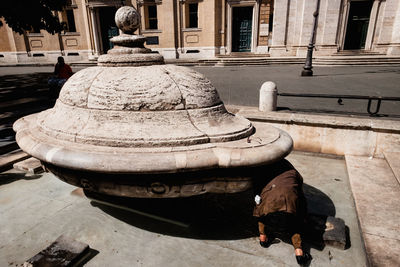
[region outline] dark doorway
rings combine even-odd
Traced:
[[[113,44],[108,40],[114,36],[117,36],[119,33],[118,29],[115,23],[115,16],[116,8],[114,7],[105,7],[99,9],[99,15],[100,27],[101,35],[102,41],[101,39],[103,49],[102,53],[106,53],[109,49],[113,48]]]
[[[372,5],[372,1],[350,1],[350,7],[345,39],[344,50],[353,50],[364,49],[367,35],[370,16]]]
[[[252,19],[253,7],[233,7],[232,43],[232,52],[251,52],[252,27]]]

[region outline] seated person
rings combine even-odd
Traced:
[[[53,77],[48,80],[48,84],[50,85],[51,89],[56,88],[61,88],[66,81],[73,75],[72,70],[69,65],[64,63],[64,58],[60,56],[57,61],[58,61],[56,65],[55,64],[54,74],[57,77]]]
[[[282,160],[266,167],[266,171],[262,177],[257,177],[254,181],[254,190],[256,195],[255,199],[256,205],[253,212],[253,216],[257,217],[260,237],[260,245],[267,248],[271,243],[273,238],[269,234],[271,229],[278,229],[289,234],[295,250],[296,261],[301,265],[307,264],[312,258],[307,252],[303,251],[302,246],[301,234],[307,210],[306,205],[306,200],[303,191],[303,179],[296,169],[286,160]]]

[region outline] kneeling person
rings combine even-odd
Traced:
[[[297,262],[301,265],[308,263],[312,259],[310,255],[302,249],[302,245],[301,234],[304,223],[305,216],[307,211],[306,202],[303,191],[303,179],[297,170],[286,160],[282,160],[267,167],[267,173],[262,176],[255,179],[254,184],[255,197],[256,205],[252,214],[258,218],[258,222],[260,238],[260,245],[267,248],[272,241],[272,238],[267,236],[268,227],[287,232],[290,236],[295,252]]]

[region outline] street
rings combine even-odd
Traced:
[[[271,65],[254,67],[250,66],[220,68],[216,67],[195,67],[195,69],[208,77],[219,91],[221,97],[225,104],[236,105],[258,106],[259,96],[259,90],[263,82],[272,81],[276,83],[279,93],[302,93],[355,95],[400,97],[400,66],[385,67],[376,66],[346,66],[324,67],[314,67],[314,77],[300,77],[302,65]],[[280,96],[278,100],[278,109],[289,109],[293,111],[331,113],[368,116],[367,109],[368,100],[359,100],[343,99],[343,105],[339,105],[336,99],[284,97]],[[382,101],[380,114],[390,115],[390,117],[400,117],[400,102]],[[374,111],[375,103],[372,108]]]
[[[245,66],[223,67],[191,67],[208,77],[216,88],[225,104],[232,105],[258,106],[259,98],[259,90],[263,82],[272,81],[276,83],[279,93],[339,94],[348,95],[373,96],[399,97],[400,71],[400,66],[352,66],[314,67],[314,77],[300,77],[302,65],[269,65],[267,66]],[[360,100],[344,99],[342,105],[338,104],[337,99],[307,98],[289,97],[279,96],[278,101],[278,109],[304,112],[368,116],[367,109],[368,100]],[[54,68],[50,66],[43,66],[39,67],[0,67],[0,76],[9,75],[37,73],[51,73]],[[379,113],[394,118],[400,117],[400,102],[388,101],[383,101]],[[73,67],[73,72],[77,71],[84,67]],[[376,109],[374,101],[371,110]]]

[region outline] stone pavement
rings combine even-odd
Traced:
[[[253,121],[256,127],[260,123],[269,123],[288,132],[292,136],[294,143],[294,149],[305,151],[341,155],[345,156],[351,189],[354,199],[361,230],[370,266],[400,266],[400,260],[398,256],[400,249],[400,241],[398,237],[400,230],[400,149],[400,122],[393,120],[383,120],[375,118],[354,118],[350,117],[273,112],[268,113],[260,112],[255,108],[247,107],[237,107],[227,106],[231,111],[246,117]]]
[[[231,196],[207,197],[195,199],[181,199],[180,201],[192,203],[189,208],[177,214],[189,214],[188,228],[162,222],[132,213],[94,203],[82,196],[76,188],[57,179],[53,175],[48,173],[26,177],[14,169],[0,175],[0,235],[2,239],[0,246],[0,266],[15,266],[22,263],[46,247],[58,237],[63,234],[85,243],[98,252],[85,266],[297,266],[291,245],[283,241],[273,245],[267,249],[259,247],[256,226],[251,216],[252,208],[252,197],[250,192]],[[309,212],[335,216],[344,219],[349,231],[351,244],[348,249],[342,250],[327,246],[322,248],[306,242],[314,259],[310,266],[366,266],[366,259],[344,161],[340,158],[326,157],[294,152],[288,158],[304,176],[306,196],[309,202]],[[169,208],[173,210],[177,209],[178,205]]]
[[[351,187],[355,201],[360,224],[370,265],[373,266],[400,266],[399,254],[400,248],[400,240],[399,236],[400,230],[400,186],[395,174],[390,167],[390,162],[399,164],[399,157],[391,158],[392,153],[385,153],[385,159],[374,158],[359,156],[346,155],[346,163],[349,174]]]
[[[258,247],[254,232],[235,231],[242,225],[250,225],[247,221],[233,224],[233,229],[228,235],[238,232],[236,239],[228,241],[226,237],[217,239],[210,227],[205,229],[213,238],[195,238],[186,232],[179,229],[170,235],[168,230],[170,226],[162,226],[140,219],[139,228],[136,222],[132,222],[132,215],[118,212],[103,208],[94,213],[86,198],[73,198],[68,194],[74,189],[45,174],[42,179],[28,180],[39,176],[24,177],[20,174],[1,174],[0,185],[0,228],[7,224],[8,230],[0,230],[11,233],[6,239],[8,244],[12,241],[25,242],[24,237],[30,240],[24,248],[27,256],[20,259],[4,245],[0,245],[0,267],[6,263],[1,261],[4,255],[13,262],[22,262],[35,254],[57,238],[59,232],[65,229],[79,240],[79,233],[90,237],[88,243],[99,235],[101,239],[94,242],[93,248],[99,250],[107,250],[110,238],[112,244],[118,244],[111,230],[105,234],[100,228],[108,229],[110,224],[124,228],[122,242],[126,244],[136,243],[129,236],[147,236],[135,248],[151,243],[156,245],[158,251],[169,248],[161,254],[172,262],[170,266],[185,265],[185,261],[198,265],[205,262],[212,266],[217,266],[212,257],[221,259],[219,266],[232,265],[245,257],[244,264],[257,266],[263,264],[286,265],[295,266],[294,257],[286,257],[292,253],[289,245],[280,243],[265,251]],[[289,92],[300,92],[327,93],[318,90],[336,89],[334,93],[355,94],[380,94],[388,96],[398,96],[397,85],[399,81],[400,68],[392,67],[315,68],[316,77],[304,78],[297,76],[298,66],[264,67],[211,68],[201,67],[195,69],[206,74],[216,86],[225,103],[250,103],[253,107],[258,105],[258,87],[266,80],[274,80]],[[369,162],[369,158],[358,158],[354,164],[347,160],[352,188],[350,192],[347,181],[342,192],[337,188],[337,180],[333,183],[327,182],[326,178],[338,175],[337,169],[322,165],[325,169],[319,168],[320,160],[303,154],[305,168],[295,162],[302,162],[297,154],[289,157],[306,177],[314,177],[305,182],[326,193],[332,200],[338,213],[342,209],[342,199],[351,207],[355,225],[358,221],[353,208],[352,192],[355,197],[360,224],[363,229],[362,234],[365,242],[370,263],[374,266],[396,265],[398,241],[395,235],[399,232],[398,224],[384,225],[392,220],[376,220],[376,216],[367,217],[379,211],[388,212],[386,207],[394,207],[392,214],[396,214],[398,205],[391,203],[398,201],[398,197],[378,199],[383,196],[380,183],[388,176],[381,176],[388,171],[388,165],[382,169],[375,167],[366,172],[371,175],[370,183],[366,192],[366,186],[356,186],[358,182],[365,180],[363,169],[368,170],[368,164],[362,166],[362,162]],[[47,108],[54,104],[47,99],[46,73],[32,74],[33,71],[41,70],[51,72],[53,67],[30,68],[0,68],[0,75],[5,74],[0,82],[0,107],[3,111],[0,117],[0,135],[2,147],[9,150],[13,147],[13,132],[11,128],[13,121],[21,116]],[[336,266],[365,266],[366,262],[358,226],[350,226],[351,217],[335,214],[343,218],[350,229],[352,247],[344,252],[326,247],[323,251],[311,250],[315,259],[311,265],[322,266],[330,264]],[[307,101],[300,99],[287,100],[279,99],[278,106],[290,106],[291,110],[306,114],[315,113],[333,113],[350,115],[349,120],[355,115],[365,115],[366,103],[345,103],[344,107],[337,104],[320,101]],[[384,151],[385,157],[397,180],[399,169],[398,151]],[[176,252],[172,247],[184,243],[204,252],[204,257],[191,260],[189,249]],[[397,103],[383,102],[382,111],[392,119],[396,119],[400,109]],[[55,226],[44,220],[35,218],[36,211],[45,218],[50,218],[61,225],[45,234],[46,225]],[[151,258],[152,250],[140,250],[128,259],[136,260],[141,253]],[[102,221],[98,217],[106,220],[90,231],[87,228],[88,222]],[[57,217],[61,210],[67,211],[62,222]],[[162,264],[156,261],[138,261],[146,265]],[[171,258],[167,253],[183,255],[181,259]],[[84,220],[75,226],[76,213]],[[48,214],[43,215],[41,209],[48,204]],[[39,246],[34,243],[42,236],[46,237]],[[154,228],[163,229],[159,239]],[[385,232],[376,232],[377,222]],[[21,234],[26,230],[31,231],[32,237]],[[152,225],[151,230],[144,227],[145,223]],[[321,172],[325,178],[321,180],[317,172]],[[143,229],[150,230],[150,234],[143,234]],[[96,262],[100,254],[88,263]],[[97,219],[87,217],[86,213],[91,214]],[[350,106],[353,111],[342,110]],[[225,217],[225,220],[232,219],[233,215]],[[374,205],[370,205],[371,198],[375,200]],[[319,204],[315,203],[315,208],[320,210]],[[137,228],[128,228],[124,223]],[[18,248],[13,243],[12,250]],[[329,262],[329,254],[334,257]],[[343,165],[346,172],[343,160],[339,160]],[[130,265],[127,260],[122,263]],[[160,244],[152,239],[160,240]],[[353,259],[349,263],[347,257]],[[29,195],[31,189],[34,193]]]
[[[18,150],[19,148],[15,141],[15,134],[12,128],[13,123],[20,117],[47,109],[54,105],[54,98],[51,97],[47,83],[48,73],[25,73],[23,74],[6,75],[1,76],[0,83],[0,167],[0,171],[3,171],[8,168],[12,167],[13,163],[26,157],[26,154]]]

